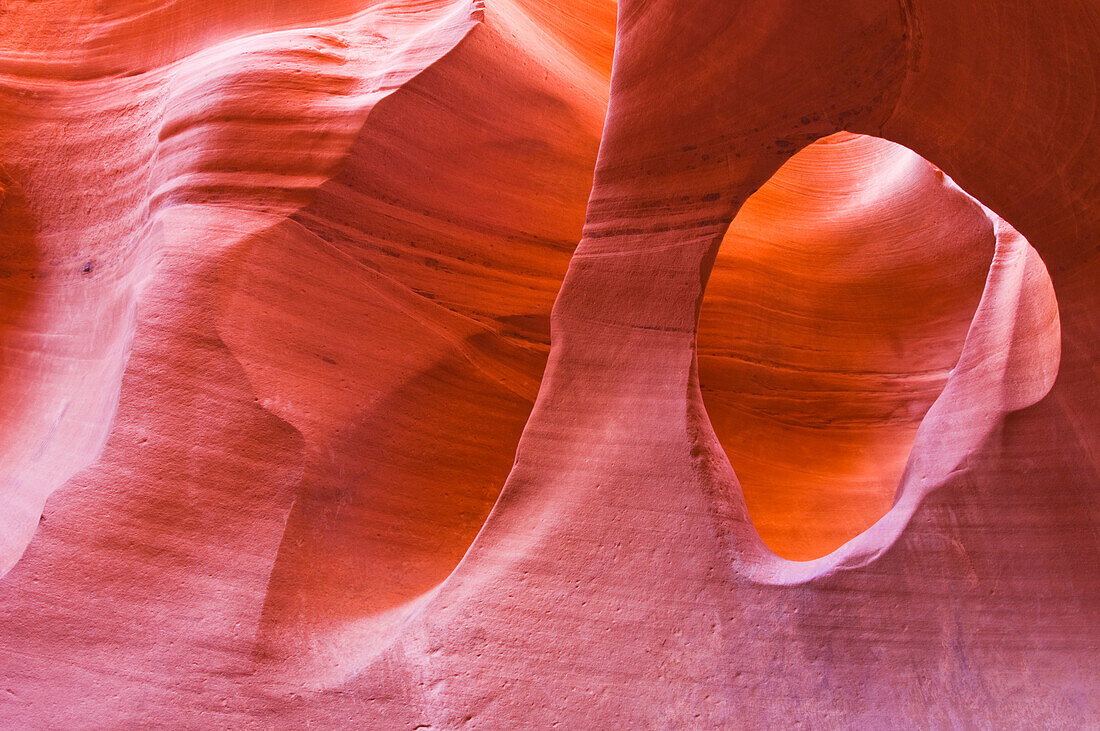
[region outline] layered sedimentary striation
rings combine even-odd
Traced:
[[[848,2],[826,10],[798,4],[486,0],[211,4],[14,2],[0,16],[0,526],[0,717],[6,725],[355,726],[386,728],[788,725],[1086,726],[1096,721],[1099,585],[1096,235],[1100,234],[1095,77],[1100,20],[1089,2]]]

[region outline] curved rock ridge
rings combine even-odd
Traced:
[[[606,102],[615,6],[585,2],[556,7],[386,3],[320,26],[230,37],[140,74],[104,73],[95,59],[46,83],[14,61],[3,91],[19,102],[7,134],[4,214],[19,234],[9,242],[11,328],[3,333],[7,382],[23,390],[23,407],[4,416],[22,435],[5,441],[12,459],[4,494],[17,528],[4,534],[8,567],[0,613],[5,677],[26,679],[0,707],[4,720],[86,725],[106,716],[120,722],[239,723],[286,712],[286,691],[268,699],[264,687],[317,687],[345,681],[392,639],[392,620],[445,578],[474,538],[505,480],[549,350],[549,311],[581,228]],[[38,132],[55,128],[70,136],[68,148],[54,152]],[[53,403],[80,418],[40,423]],[[62,687],[73,702],[53,705],[51,688]],[[34,258],[44,250],[55,256],[47,269]],[[48,86],[49,104],[26,91]],[[105,325],[91,331],[72,312]],[[41,515],[41,501],[62,485]],[[19,560],[34,525],[35,541]]]
[[[337,177],[320,187],[312,203],[251,243],[227,272],[218,332],[244,368],[261,403],[300,431],[308,444],[302,476],[268,585],[257,651],[285,668],[283,674],[330,684],[354,671],[391,636],[378,627],[411,610],[452,571],[478,532],[511,469],[517,442],[537,392],[549,345],[549,311],[580,229],[606,101],[611,5],[576,6],[603,23],[606,35],[557,36],[552,23],[537,28],[523,6],[501,5],[446,58],[375,110]],[[534,63],[545,64],[541,76],[516,71]],[[562,45],[584,40],[584,46],[566,56]]]
[[[168,287],[144,321],[161,323],[160,346],[165,352],[188,352],[190,345],[168,345],[179,316],[202,298],[181,294],[192,273],[242,241],[301,207],[336,169],[372,106],[457,42],[473,21],[471,5],[427,3],[416,13],[400,8],[372,9],[327,28],[266,32],[223,42],[137,76],[110,76],[78,84],[8,75],[1,91],[8,100],[2,125],[4,165],[24,196],[27,223],[8,260],[16,269],[4,286],[24,292],[34,304],[12,315],[3,337],[5,380],[16,391],[5,415],[1,499],[6,525],[0,545],[0,570],[8,570],[24,549],[48,494],[96,456],[108,434],[119,396],[119,384],[137,325],[137,310],[149,285]],[[10,73],[22,70],[11,53],[1,56],[0,69]]]
[[[0,10],[0,379],[0,724],[6,727],[181,726],[369,728],[1092,727],[1100,716],[1100,565],[1099,516],[1100,133],[1095,122],[1100,16],[1091,0],[841,0],[838,4],[649,0],[424,0],[202,3],[195,0],[17,1]]]

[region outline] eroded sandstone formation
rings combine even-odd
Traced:
[[[813,144],[794,156],[742,206],[723,240],[707,285],[698,334],[700,381],[710,420],[737,473],[752,520],[767,545],[785,558],[806,560],[826,555],[873,524],[890,509],[918,427],[956,365],[982,293],[996,243],[995,224],[975,201],[945,181],[942,173],[906,149],[880,139],[840,133]]]
[[[1098,276],[1100,137],[1095,121],[1100,13],[1090,1],[852,0],[838,4],[571,0],[339,0],[316,3],[15,0],[0,10],[0,527],[0,720],[6,726],[433,727],[1088,726],[1096,723],[1100,630]]]

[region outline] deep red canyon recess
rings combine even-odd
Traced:
[[[53,728],[1089,728],[1100,722],[1100,10],[1093,0],[842,0],[836,3],[605,0],[9,1],[0,14],[0,727]]]

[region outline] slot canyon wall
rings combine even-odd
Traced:
[[[8,0],[0,8],[0,718],[5,727],[361,728],[1090,727],[1100,722],[1100,9],[1092,0],[844,0],[826,5],[770,0],[322,0],[305,4],[265,0]]]

